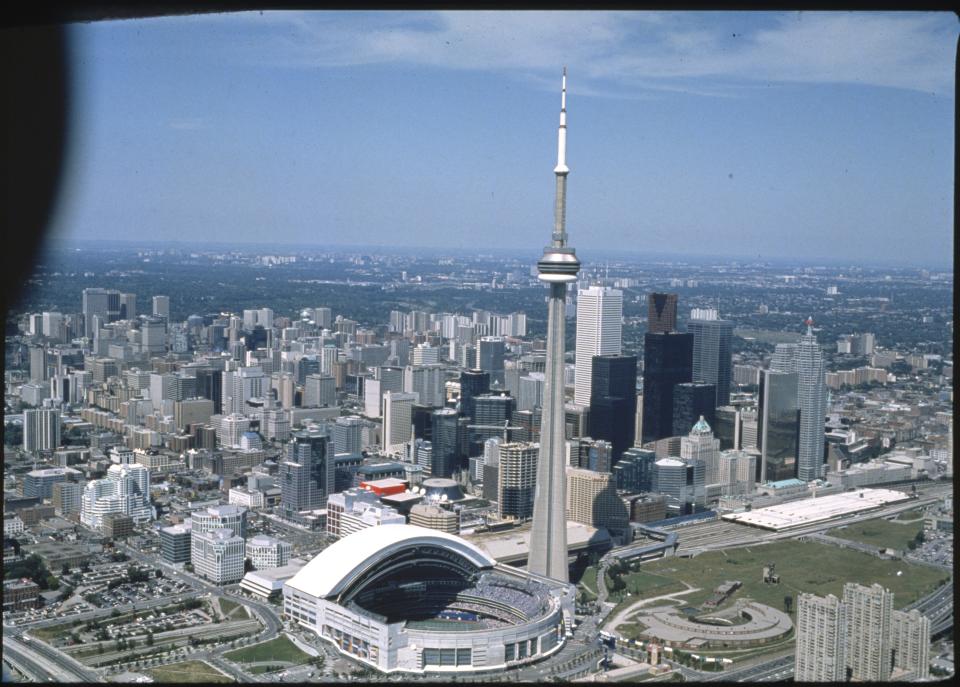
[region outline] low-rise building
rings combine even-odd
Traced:
[[[255,569],[259,570],[280,567],[286,565],[292,553],[292,546],[287,542],[268,536],[260,535],[252,538],[247,542],[246,553]]]
[[[29,579],[23,579],[19,580],[14,580],[4,581],[3,586],[3,612],[37,608],[40,606],[40,589],[38,585]]]

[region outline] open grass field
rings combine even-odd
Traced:
[[[884,519],[875,519],[852,524],[843,528],[837,528],[827,531],[828,535],[875,546],[879,548],[892,548],[898,550],[906,550],[909,541],[913,540],[917,533],[922,530],[922,522],[908,523],[891,522]]]
[[[31,634],[41,640],[49,640],[61,637],[65,637],[75,630],[79,630],[84,623],[83,621],[76,621],[65,623],[52,625],[30,629]]]
[[[578,586],[583,590],[584,590],[588,598],[593,601],[597,596],[597,570],[595,566],[590,566],[585,569]]]
[[[150,669],[145,671],[159,683],[230,683],[235,681],[203,661],[186,661]]]
[[[307,663],[311,657],[300,649],[284,635],[271,640],[224,654],[225,658],[238,663],[252,663],[264,661],[287,661],[298,664]]]
[[[814,542],[802,542],[790,540],[757,546],[705,553],[690,559],[674,557],[659,560],[643,565],[641,571],[658,576],[689,583],[702,590],[684,597],[685,605],[700,606],[712,593],[713,589],[727,580],[740,580],[743,586],[720,607],[726,607],[739,598],[748,597],[777,608],[782,608],[784,596],[807,592],[820,595],[833,594],[840,597],[844,582],[853,581],[868,585],[878,582],[895,593],[895,608],[901,608],[935,589],[942,580],[950,579],[948,573],[902,561],[880,559],[865,553]],[[768,562],[774,562],[781,581],[779,585],[762,583],[762,567]],[[662,586],[651,586],[640,589],[641,597],[656,596],[665,593]]]
[[[220,608],[225,617],[230,617],[237,618],[238,616],[235,612],[238,608],[242,608],[240,604],[232,600],[224,598],[219,599]]]

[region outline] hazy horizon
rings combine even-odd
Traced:
[[[275,245],[371,245],[475,251],[540,249],[550,238],[561,66],[568,67],[568,226],[571,244],[581,253],[613,251],[758,259],[825,260],[837,254],[839,262],[941,264],[953,255],[954,74],[958,24],[954,14],[897,12],[389,12],[287,11],[182,16],[75,24],[69,28],[73,92],[66,168],[51,235],[61,238],[205,240],[240,244],[270,236]]]

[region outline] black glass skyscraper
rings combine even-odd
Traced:
[[[612,447],[611,463],[615,463],[626,449],[634,445],[635,433],[637,361],[636,356],[613,355],[601,355],[592,357],[590,414],[589,418],[590,436],[594,439],[602,439],[611,443]]]
[[[691,319],[687,325],[687,331],[694,335],[693,359],[693,381],[715,385],[716,400],[713,407],[723,406],[729,404],[732,369],[732,357],[731,344],[733,332],[733,322],[718,319],[708,320]]]
[[[689,333],[667,332],[647,333],[644,338],[643,407],[642,441],[647,442],[671,436],[673,429],[673,400],[675,385],[692,381],[692,363],[693,335]]]
[[[432,456],[431,477],[449,477],[460,468],[461,458],[461,448],[460,425],[457,412],[452,409],[444,409],[435,410],[432,415]]]
[[[460,414],[467,417],[474,418],[474,398],[478,396],[489,392],[490,388],[490,372],[474,369],[472,370],[463,370],[460,374]]]
[[[222,404],[223,398],[222,388],[223,384],[223,372],[219,370],[209,369],[197,369],[196,374],[196,395],[209,399],[213,401],[214,409],[214,414],[220,414],[223,410]]]
[[[674,390],[672,436],[686,436],[697,421],[702,416],[712,428],[715,423],[715,404],[716,390],[714,384],[704,384],[692,382],[675,385]]]
[[[800,410],[798,406],[798,374],[794,372],[781,372],[763,370],[759,399],[760,412],[760,426],[758,430],[762,455],[759,480],[763,482],[770,482],[797,477],[797,462],[800,428]]]

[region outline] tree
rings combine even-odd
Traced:
[[[62,576],[66,576],[70,574],[70,568],[68,564],[64,563],[62,566],[61,570],[61,574]]]
[[[148,631],[147,635],[146,636],[146,645],[149,646],[153,646],[154,644],[154,635],[152,631]]]
[[[792,609],[793,599],[792,595],[786,595],[783,600],[785,613],[790,614]]]

